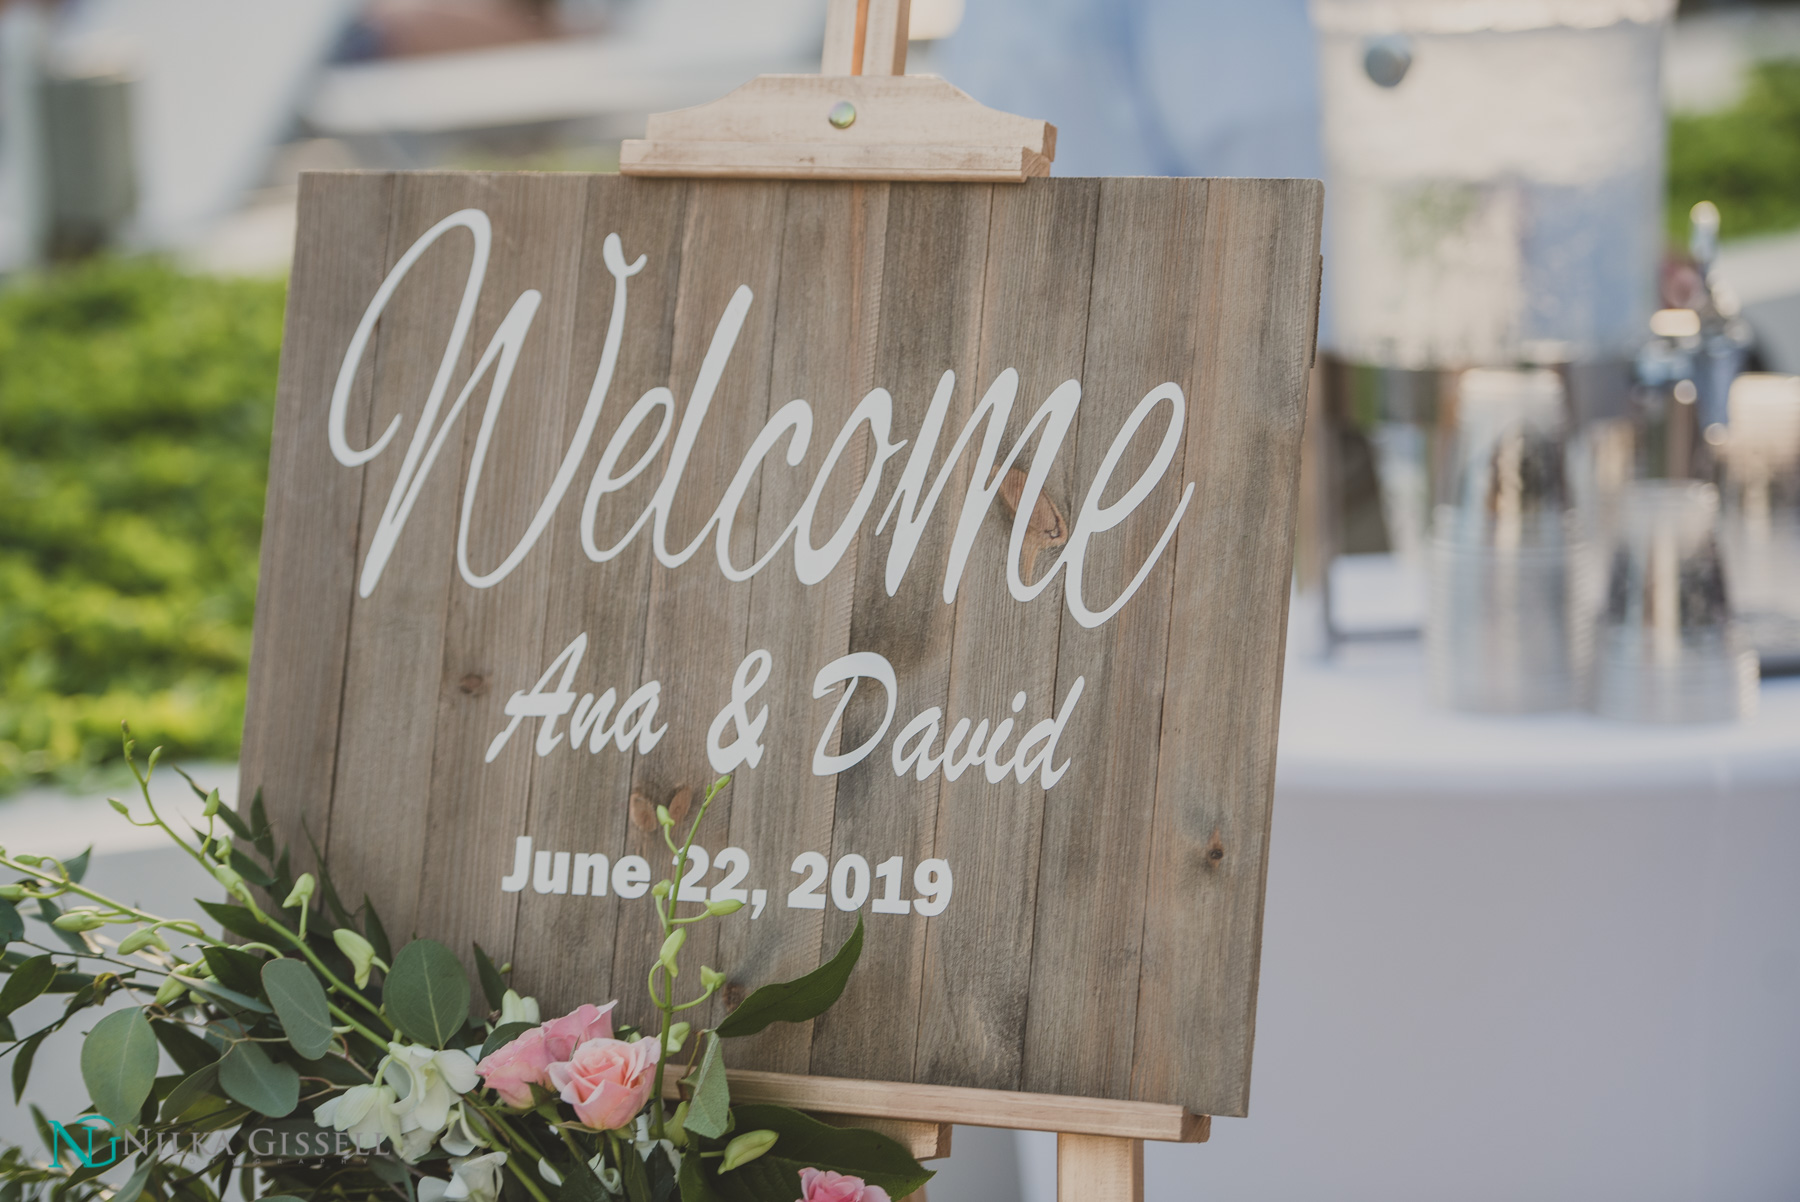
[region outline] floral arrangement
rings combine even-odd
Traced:
[[[293,873],[258,797],[242,816],[198,788],[205,827],[178,831],[154,805],[149,786],[161,749],[140,767],[127,731],[124,755],[142,795],[142,807],[111,803],[133,825],[158,828],[226,891],[228,901],[198,903],[222,930],[151,914],[83,885],[87,855],[64,860],[0,849],[0,869],[17,878],[0,885],[0,1031],[16,1101],[24,1095],[39,1045],[82,1015],[106,1007],[81,1044],[81,1073],[92,1103],[81,1117],[34,1116],[50,1156],[38,1161],[19,1148],[0,1150],[0,1202],[220,1202],[235,1182],[242,1197],[275,1202],[320,1198],[422,1202],[886,1202],[915,1193],[930,1176],[900,1144],[874,1131],[833,1127],[790,1108],[733,1103],[724,1070],[724,1041],[819,1015],[838,999],[862,949],[862,926],[814,973],[754,991],[713,1029],[695,1031],[679,1017],[713,998],[727,977],[703,965],[692,997],[680,995],[683,946],[696,923],[727,920],[742,902],[680,903],[676,888],[705,812],[730,778],[712,785],[682,839],[667,808],[656,811],[675,871],[650,891],[665,937],[646,982],[660,1021],[654,1033],[614,1024],[614,1004],[587,1004],[545,1022],[535,999],[521,996],[478,945],[470,949],[486,1012],[473,1020],[468,972],[454,951],[426,938],[395,949],[371,906],[348,911],[325,871]],[[20,1034],[11,1024],[21,1007],[43,995],[67,995],[60,1017]],[[27,932],[27,915],[48,932],[42,940]],[[160,1074],[164,1055],[179,1071]]]

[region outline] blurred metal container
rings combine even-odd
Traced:
[[[1800,671],[1800,377],[1767,373],[1744,373],[1733,382],[1729,397],[1729,424],[1725,429],[1709,428],[1708,433],[1724,463],[1723,549],[1735,607],[1744,636],[1760,657],[1763,673]]]
[[[1719,498],[1715,485],[1691,481],[1659,480],[1635,484],[1626,497],[1620,524],[1610,546],[1604,602],[1596,625],[1591,708],[1604,716],[1640,722],[1673,723],[1724,721],[1753,715],[1757,703],[1758,678],[1755,654],[1745,647],[1734,624],[1718,539]]]
[[[1428,675],[1434,701],[1454,709],[1484,712],[1526,712],[1567,708],[1575,704],[1585,659],[1574,616],[1580,593],[1577,577],[1581,563],[1565,470],[1567,423],[1565,387],[1556,372],[1537,370],[1467,370],[1459,380],[1457,438],[1444,501],[1435,508],[1428,563],[1429,587],[1426,632]]]
[[[1664,131],[1660,89],[1661,38],[1675,0],[1312,0],[1319,33],[1327,180],[1328,325],[1319,410],[1331,430],[1317,441],[1319,500],[1302,519],[1316,526],[1305,542],[1333,554],[1381,550],[1422,559],[1434,508],[1446,502],[1460,377],[1465,368],[1556,367],[1578,426],[1628,412],[1632,362],[1654,303],[1660,249]],[[1356,634],[1335,627],[1326,595],[1327,641]],[[1304,575],[1328,581],[1329,569]]]

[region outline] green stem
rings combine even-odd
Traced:
[[[523,1170],[519,1166],[515,1157],[509,1154],[506,1163],[520,1183],[533,1197],[538,1202],[549,1202],[549,1200],[535,1181]]]

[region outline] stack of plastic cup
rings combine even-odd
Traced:
[[[1602,715],[1626,720],[1665,723],[1723,721],[1753,715],[1757,703],[1758,675],[1755,654],[1742,643],[1732,617],[1718,540],[1719,496],[1714,485],[1691,481],[1646,481],[1633,486],[1626,498],[1620,524],[1609,549],[1606,586],[1596,631],[1591,707]]]
[[[1560,376],[1540,370],[1467,370],[1459,379],[1453,464],[1446,501],[1435,508],[1429,559],[1430,589],[1426,637],[1429,679],[1434,701],[1453,709],[1484,712],[1525,712],[1566,708],[1575,704],[1585,662],[1585,642],[1573,617],[1579,603],[1579,552],[1565,471],[1567,404]]]

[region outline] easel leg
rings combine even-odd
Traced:
[[[1143,1141],[1139,1139],[1069,1134],[1058,1134],[1058,1202],[1143,1202]]]

